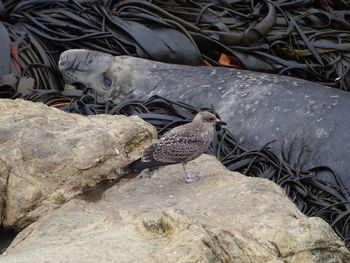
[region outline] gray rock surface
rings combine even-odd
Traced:
[[[27,226],[39,217],[90,187],[94,186],[105,179],[116,178],[120,175],[120,168],[126,165],[132,159],[136,159],[144,148],[154,141],[157,133],[153,127],[137,117],[111,116],[104,115],[88,117],[74,114],[69,114],[53,108],[48,107],[40,103],[35,103],[19,100],[0,100],[0,208],[1,222],[5,228],[21,228]]]
[[[201,180],[192,184],[184,184],[181,165],[166,166],[155,171],[151,179],[136,179],[114,186],[105,192],[101,200],[95,202],[73,199],[58,209],[44,216],[21,232],[16,238],[9,249],[0,258],[0,263],[82,262],[86,263],[105,262],[188,262],[234,262],[238,263],[281,262],[309,263],[316,262],[350,262],[350,253],[325,221],[318,218],[309,218],[302,214],[287,197],[281,188],[272,182],[261,178],[250,178],[234,172],[230,172],[211,156],[204,155],[189,163],[188,168],[201,172]]]

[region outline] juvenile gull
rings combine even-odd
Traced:
[[[193,182],[199,180],[199,174],[191,172],[186,172],[185,165],[188,162],[195,159],[207,150],[213,138],[215,125],[218,123],[223,123],[216,116],[209,112],[204,111],[197,114],[191,123],[179,126],[167,132],[160,138],[158,142],[150,146],[143,151],[141,158],[130,164],[127,168],[128,169],[139,171],[146,169],[172,164],[181,163],[183,166],[186,182]]]

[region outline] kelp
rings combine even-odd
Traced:
[[[43,54],[59,53],[67,49],[78,48],[92,49],[116,55],[129,55],[177,64],[235,67],[249,70],[282,74],[302,78],[345,90],[350,90],[350,10],[347,1],[307,0],[289,1],[273,0],[239,0],[233,1],[203,0],[163,1],[159,0],[147,1],[135,0],[121,1],[35,0],[25,1],[3,0],[3,6],[0,10],[0,20],[10,24],[50,46]],[[51,68],[55,68],[48,60],[45,65]],[[48,84],[44,83],[42,89],[49,89]]]

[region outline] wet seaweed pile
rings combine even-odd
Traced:
[[[309,216],[317,216],[322,218],[330,224],[335,231],[346,243],[350,249],[350,193],[346,191],[341,179],[329,167],[317,167],[304,171],[300,171],[291,166],[285,159],[279,157],[269,149],[269,145],[274,142],[268,142],[265,146],[258,149],[247,149],[239,143],[233,134],[228,131],[225,127],[217,126],[215,136],[208,153],[213,155],[231,171],[238,171],[248,176],[266,178],[273,181],[282,187],[291,199],[303,213]],[[154,96],[148,99],[128,99],[116,104],[111,101],[101,103],[97,101],[97,97],[93,89],[86,89],[81,97],[77,97],[60,109],[67,112],[88,115],[105,114],[137,115],[157,128],[159,136],[172,128],[192,121],[197,112],[207,110],[215,113],[215,109],[205,108],[199,109],[183,103],[171,101],[158,96]],[[334,177],[335,183],[329,183],[318,177],[320,172],[327,172]]]
[[[0,20],[0,36],[1,40],[0,47],[0,98],[14,98],[26,96],[32,93],[32,89],[51,90],[63,90],[64,83],[58,69],[59,52],[51,51],[47,43],[43,43],[40,39],[20,28]]]
[[[308,0],[290,1],[286,0],[266,1],[239,0],[235,1],[180,1],[169,1],[155,0],[150,2],[133,0],[135,1],[111,1],[120,3],[112,5],[115,14],[121,17],[128,17],[131,13],[135,19],[139,19],[145,14],[151,12],[160,18],[171,21],[180,28],[182,27],[190,33],[207,64],[240,68],[256,71],[269,72],[298,77],[346,90],[350,90],[350,3],[343,1],[318,1]]]
[[[256,71],[277,73],[302,78],[345,90],[350,90],[350,4],[340,0],[298,0],[294,1],[278,0],[273,1],[253,0],[220,1],[216,0],[182,1],[164,1],[160,0],[146,1],[128,1],[38,0],[27,1],[3,0],[0,10],[0,32],[6,43],[3,48],[8,50],[6,60],[12,60],[12,67],[5,70],[0,75],[11,74],[20,78],[24,77],[36,80],[31,84],[11,84],[10,87],[22,87],[5,94],[9,97],[14,96],[18,92],[23,93],[27,87],[58,90],[63,88],[61,80],[56,81],[49,73],[57,71],[58,54],[67,49],[76,48],[92,49],[116,55],[131,55],[165,62],[192,65],[210,65],[240,68]]]

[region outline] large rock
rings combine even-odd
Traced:
[[[22,262],[63,262],[120,262],[217,262],[284,262],[306,263],[319,262],[350,262],[350,253],[325,221],[319,218],[309,218],[302,214],[288,198],[280,187],[266,179],[246,177],[238,173],[230,172],[212,157],[204,155],[188,164],[188,168],[198,170],[202,177],[200,181],[190,184],[184,184],[181,165],[164,167],[153,173],[152,179],[135,179],[108,189],[100,201],[94,203],[76,199],[70,201],[60,208],[41,218],[21,232],[4,255],[0,257],[1,263]]]
[[[156,137],[156,130],[138,117],[110,116],[97,116],[87,117],[74,114],[70,114],[51,108],[39,103],[35,103],[19,100],[0,100],[0,211],[3,227],[8,228],[21,228],[26,226],[48,211],[56,208],[75,195],[105,179],[114,178],[120,176],[120,168],[126,165],[131,159],[135,159],[142,149],[149,145]]]

